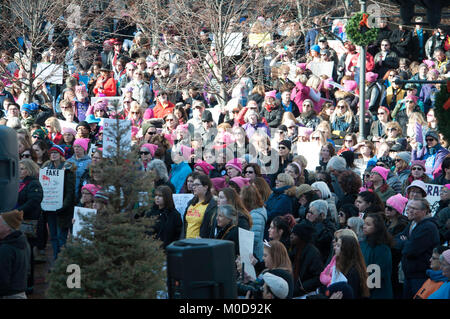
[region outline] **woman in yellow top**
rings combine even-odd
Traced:
[[[184,215],[184,225],[180,239],[189,238],[214,238],[214,222],[216,218],[217,208],[217,202],[215,201],[211,192],[213,186],[209,177],[205,175],[197,175],[194,180],[192,187],[194,198],[188,203],[186,211]]]

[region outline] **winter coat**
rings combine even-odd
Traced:
[[[450,240],[450,231],[447,227],[446,224],[450,218],[450,208],[448,207],[447,207],[436,213],[433,218],[436,220],[438,227],[440,235],[440,238],[441,244],[444,244],[445,242]]]
[[[297,82],[291,93],[290,99],[296,104],[300,113],[304,112],[303,111],[303,106],[302,106],[305,99],[309,99],[310,97],[310,91],[311,89],[307,86],[301,83],[302,82]]]
[[[382,61],[382,53],[380,52],[377,53],[374,58],[375,68],[375,73],[379,74],[378,78],[380,79],[383,78],[386,73],[389,69],[397,69],[399,65],[399,60],[398,55],[393,51],[391,51],[387,53],[387,54],[380,67],[379,62],[381,59]]]
[[[109,77],[104,83],[103,81],[103,77],[99,77],[96,82],[96,84],[94,87],[93,92],[97,98],[98,97],[101,96],[100,93],[104,94],[106,96],[115,96],[117,95],[117,91],[116,82],[113,77]],[[103,88],[103,89],[100,88],[104,87]]]
[[[204,238],[214,238],[214,224],[216,220],[217,208],[217,203],[214,198],[211,198],[205,211],[201,225],[199,237]],[[179,239],[185,239],[186,237],[187,226],[186,215],[187,211],[193,202],[192,198],[187,204],[186,209],[184,213],[183,220],[183,226],[181,234]]]
[[[410,175],[411,171],[409,168],[397,173],[398,179],[400,180],[401,184],[404,185],[406,180],[407,180]],[[402,194],[403,192],[403,187],[402,185]]]
[[[443,275],[442,270],[437,270],[437,271],[430,269],[429,268],[426,272],[427,277],[429,278],[422,286],[418,291],[414,297],[414,299],[427,299],[426,296],[427,294],[428,298],[435,292],[447,281],[448,281],[448,278]]]
[[[330,123],[332,128],[333,134],[338,135],[337,132],[333,132],[336,131],[340,132],[338,133],[344,135],[349,133],[353,133],[355,132],[355,128],[356,122],[355,118],[353,115],[350,122],[346,122],[345,120],[345,116],[344,115],[339,117],[336,116],[332,122]]]
[[[392,112],[393,113],[393,117],[396,122],[398,122],[401,127],[403,132],[407,132],[407,125],[409,121],[409,117],[406,110],[404,103],[402,103],[401,107],[400,105],[400,110]],[[422,114],[423,116],[423,113],[418,105],[416,105],[411,113],[414,112],[418,112]]]
[[[382,95],[382,94],[384,90],[383,86],[379,83],[375,81],[375,82],[369,84],[366,90],[366,97],[369,101],[369,111],[373,113],[374,114],[376,113],[381,101]]]
[[[73,63],[77,70],[78,71],[88,71],[91,66],[97,60],[98,54],[97,50],[93,47],[81,47],[75,51],[74,54],[73,59]]]
[[[298,279],[294,283],[294,297],[301,296],[307,293],[314,291],[321,286],[320,279],[320,275],[324,267],[319,250],[312,244],[308,243],[302,250],[299,257],[297,262],[296,257],[297,250],[295,248],[290,256],[291,260],[294,270],[297,269],[298,273]],[[296,267],[295,264],[299,265]]]
[[[386,201],[391,197],[397,194],[396,193],[388,184],[382,184],[384,185],[375,190],[375,192],[380,198],[383,203],[386,204]]]
[[[31,252],[25,235],[20,231],[14,231],[0,241],[0,297],[12,295],[25,292],[27,285],[27,280],[30,264]]]
[[[383,137],[385,134],[385,128],[379,120],[375,120],[377,121],[372,122],[368,137],[366,138],[370,141],[373,141],[373,138],[376,137]]]
[[[263,243],[264,235],[264,231],[267,219],[267,211],[265,207],[253,209],[250,213],[251,217],[252,217],[253,223],[251,230],[254,234],[254,241],[253,250],[254,254],[259,261],[261,261],[263,256],[263,250],[264,246]]]
[[[386,106],[390,111],[394,110],[395,107],[398,101],[403,100],[407,93],[403,88],[394,89],[393,86],[389,86],[386,90],[381,101],[381,105]]]
[[[272,128],[276,128],[281,124],[282,118],[284,111],[282,107],[280,106],[274,106],[276,107],[269,112],[266,108],[263,107],[261,114],[261,116],[265,118],[269,127]]]
[[[415,226],[410,235],[411,223],[405,228],[403,232],[397,235],[395,248],[402,250],[402,269],[406,279],[426,279],[426,271],[429,267],[429,261],[431,257],[433,249],[440,244],[438,227],[435,220],[432,218],[425,218]],[[399,239],[402,236],[406,236],[407,240],[403,241]]]
[[[90,155],[85,155],[85,156],[79,159],[78,159],[74,156],[67,160],[68,163],[72,163],[75,165],[76,169],[76,175],[75,190],[77,190],[81,187],[79,187],[81,179],[83,175],[88,168],[92,160],[89,156]],[[80,194],[76,192],[75,195],[76,195],[76,199],[79,199],[80,195]]]
[[[233,242],[234,244],[235,252],[235,256],[239,256],[239,234],[238,229],[240,228],[236,225],[232,225],[230,222],[228,225],[220,229],[219,230],[215,238],[217,239],[224,240],[228,240]]]
[[[392,188],[395,193],[401,193],[402,191],[402,187],[403,183],[400,181],[399,177],[390,171],[388,174],[387,180],[387,184]]]
[[[273,191],[265,203],[265,206],[267,210],[267,216],[266,229],[267,231],[272,220],[277,216],[281,216],[287,214],[293,214],[293,199],[284,192],[292,186],[284,186],[282,187],[273,189]]]
[[[430,299],[450,299],[450,280],[449,282],[447,278],[447,281],[436,291],[431,295],[427,298]]]
[[[189,174],[193,172],[191,168],[187,162],[182,162],[178,164],[172,164],[171,167],[171,173],[170,182],[174,185],[176,194],[180,193],[181,189],[183,186]]]
[[[24,187],[21,189],[19,188],[18,200],[16,209],[24,212],[23,219],[26,220],[38,220],[41,213],[41,204],[43,197],[43,192],[42,187],[38,179],[34,177],[28,176],[23,180]]]
[[[333,237],[334,237],[334,233],[337,229],[333,223],[329,219],[325,219],[320,222],[311,223],[309,220],[305,219],[300,223],[308,224],[312,226],[315,230],[312,237],[311,243],[318,249],[320,253],[322,258],[322,262],[325,263],[329,256],[330,251],[332,247],[331,245]]]
[[[399,57],[408,58],[409,54],[408,49],[412,39],[412,33],[408,30],[403,30],[397,29],[392,32],[390,39],[390,41],[392,44],[393,49],[397,51]]]
[[[419,96],[419,100],[422,101],[424,108],[424,113],[428,113],[429,109],[434,107],[436,96],[438,92],[438,90],[434,84],[424,84],[421,89]]]
[[[319,125],[321,121],[319,117],[317,117],[316,113],[312,110],[307,113],[302,113],[297,119],[302,125],[308,128],[313,128],[311,129],[316,130],[317,126]]]
[[[425,47],[426,43],[430,36],[428,32],[422,28],[421,27],[422,35],[422,47],[420,44],[420,40],[419,35],[417,29],[412,30],[412,38],[410,44],[410,51],[411,59],[409,60],[416,61],[422,61],[426,56],[425,51]]]
[[[380,273],[381,277],[380,288],[374,288],[370,289],[370,299],[393,299],[393,294],[391,278],[392,268],[392,257],[390,248],[384,244],[373,247],[365,240],[360,243],[361,251],[365,261],[367,267],[373,264],[380,266]]]
[[[263,130],[270,138],[270,129],[263,123],[257,123],[256,125],[252,125],[249,123],[247,123],[242,126],[242,127],[245,131],[248,138],[250,139],[254,133],[258,131],[259,130]]]
[[[58,227],[63,228],[69,228],[72,224],[73,212],[76,201],[75,200],[75,182],[76,178],[75,173],[75,169],[74,164],[66,161],[66,162],[61,163],[59,167],[55,167],[51,161],[47,161],[47,162],[43,164],[42,168],[59,169],[64,169],[64,178],[63,201],[63,207],[55,211],[48,211],[47,214],[56,214]]]
[[[149,85],[148,83],[143,81],[139,82],[135,80],[133,80],[126,85],[126,90],[127,90],[132,87],[132,97],[142,106],[140,107],[145,107],[149,106],[152,99],[153,99],[153,95]]]
[[[151,233],[155,235],[157,239],[161,240],[163,243],[163,248],[167,247],[171,243],[179,239],[181,234],[182,226],[182,222],[180,213],[175,209],[166,209],[168,208],[161,209],[156,205],[154,205],[151,210],[147,212],[146,217],[155,217],[157,218],[154,225],[153,224]]]
[[[425,157],[431,153],[436,154],[434,161],[434,163],[431,169],[426,165],[426,170],[427,168],[426,174],[428,175],[432,175],[441,165],[445,157],[450,153],[448,150],[441,146],[437,147],[434,147],[432,151],[430,152],[429,148],[425,146],[418,150],[416,149],[412,150],[411,159],[412,161],[417,160],[423,160],[427,158]]]

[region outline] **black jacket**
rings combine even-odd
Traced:
[[[283,113],[284,113],[284,109],[280,106],[276,106],[276,108],[272,109],[270,112],[265,108],[262,109],[261,116],[265,118],[270,129],[271,128],[276,128],[280,125],[281,125]]]
[[[305,294],[313,291],[321,286],[320,279],[320,275],[323,270],[324,266],[319,250],[312,244],[308,243],[302,250],[299,257],[298,262],[296,258],[297,251],[294,249],[290,257],[295,271],[296,268],[298,272],[298,279],[294,283],[294,297],[301,296]],[[295,266],[297,262],[297,268]]]
[[[214,225],[216,217],[217,209],[217,202],[212,197],[205,211],[201,225],[200,230],[200,238],[215,238],[214,233]],[[186,210],[184,215],[182,233],[181,231],[180,239],[185,239],[186,237],[187,226],[186,215],[187,212],[192,203],[193,199],[188,202]]]
[[[409,54],[408,50],[412,39],[412,33],[408,30],[403,30],[397,29],[392,32],[390,39],[393,48],[397,53],[399,57],[408,58]]]
[[[426,270],[429,269],[429,261],[431,257],[433,249],[440,244],[439,232],[436,222],[433,218],[426,218],[417,224],[410,234],[409,233],[412,223],[411,223],[405,228],[403,232],[397,235],[395,248],[401,249],[402,255],[402,268],[406,278],[409,279],[415,278],[416,279],[427,279]],[[406,236],[408,240],[404,241],[400,240],[400,236]]]
[[[30,265],[30,248],[27,242],[26,236],[21,231],[13,231],[13,232],[0,241],[0,296],[7,296],[19,293],[24,292],[27,287],[27,277]]]
[[[42,187],[38,179],[30,176],[29,176],[24,179],[25,187],[19,192],[18,196],[17,209],[24,212],[23,220],[38,220],[41,213],[41,207],[40,205],[43,198],[43,192]]]
[[[222,228],[219,229],[219,231],[216,236],[216,239],[232,241],[234,244],[235,252],[235,256],[239,255],[239,235],[238,228],[240,228],[236,225],[232,225],[231,223],[226,226]]]
[[[154,205],[151,210],[147,212],[146,217],[156,217],[155,225],[154,223],[151,233],[155,235],[157,239],[161,240],[163,243],[163,248],[164,248],[173,242],[179,239],[181,233],[182,227],[182,223],[181,216],[176,209],[167,209],[165,208],[161,210],[158,206]]]
[[[330,250],[332,241],[336,228],[334,224],[329,220],[325,219],[321,222],[316,223],[312,223],[306,219],[300,223],[308,223],[314,227],[315,231],[313,234],[312,243],[316,246],[320,253],[322,258],[322,262],[325,262],[329,255]]]

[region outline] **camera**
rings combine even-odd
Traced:
[[[258,278],[254,281],[250,282],[246,284],[238,282],[237,284],[238,294],[240,296],[244,296],[249,292],[247,291],[251,291],[250,298],[257,299],[263,299],[263,292],[264,280]]]

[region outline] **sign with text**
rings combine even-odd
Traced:
[[[442,187],[442,185],[432,184],[425,184],[427,189],[427,194],[426,198],[430,204],[431,205],[440,200],[440,191]]]
[[[183,221],[184,214],[186,210],[188,202],[195,196],[192,194],[173,194],[173,199],[176,210],[179,212]]]
[[[44,168],[40,170],[39,179],[42,186],[43,192],[43,199],[41,205],[42,210],[47,211],[55,211],[63,207],[64,183],[64,169],[52,169]]]
[[[334,63],[335,62],[332,61],[328,62],[312,62],[308,65],[311,72],[315,75],[319,77],[323,75],[327,75],[330,79],[332,76],[334,64]]]
[[[117,119],[104,119],[103,144],[103,157],[112,157],[116,154],[117,144],[117,134],[121,135],[119,141],[121,149],[125,152],[131,151],[131,144],[132,140],[131,135],[131,121],[127,120],[119,120],[117,125]]]
[[[95,105],[97,103],[102,101],[106,101],[107,103],[107,108],[109,113],[114,112],[122,112],[123,110],[123,96],[114,96],[110,97],[92,97],[90,98],[91,102],[91,105]]]
[[[86,208],[75,206],[74,209],[74,214],[73,233],[73,237],[77,237],[82,228],[82,217],[80,216],[86,216],[94,214],[96,214],[97,211],[94,209]]]
[[[260,47],[264,47],[267,43],[272,41],[272,38],[270,33],[250,33],[248,37],[249,39],[249,45],[250,47],[255,46]]]
[[[241,53],[243,37],[243,33],[241,32],[234,32],[232,33],[228,33],[224,34],[223,43],[224,41],[224,55],[227,56],[233,56],[240,55]],[[216,42],[214,37],[212,44],[213,45],[217,46]]]

